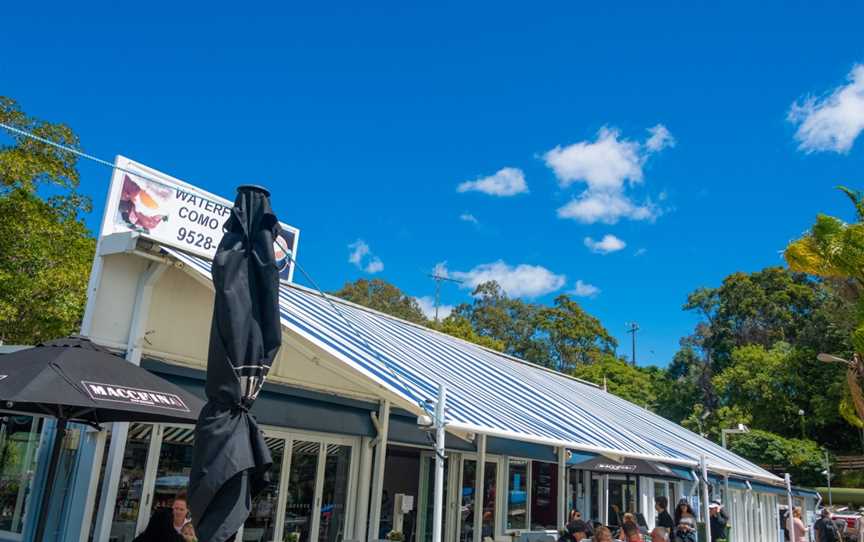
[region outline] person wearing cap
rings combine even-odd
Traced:
[[[715,541],[721,539],[726,539],[726,533],[728,518],[722,508],[722,505],[716,501],[712,501],[709,506],[710,521],[711,539]]]

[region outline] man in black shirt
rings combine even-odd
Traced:
[[[655,524],[656,527],[663,527],[672,532],[675,526],[672,518],[668,511],[668,499],[664,496],[657,496],[655,499],[655,510],[657,514]]]
[[[814,525],[814,530],[816,538],[816,542],[840,542],[840,537],[836,525],[830,517],[831,513],[827,508],[823,508],[821,512],[821,517]]]

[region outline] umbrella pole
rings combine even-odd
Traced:
[[[39,508],[35,534],[34,538],[34,542],[42,542],[45,533],[46,525],[48,518],[48,508],[54,481],[56,476],[58,463],[63,441],[65,437],[66,431],[67,420],[60,418],[57,423],[55,439],[53,445],[44,487]]]

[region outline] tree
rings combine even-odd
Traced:
[[[380,279],[359,279],[350,283],[346,283],[339,291],[332,293],[337,297],[406,320],[420,324],[426,324],[427,320],[416,299],[403,293],[400,289],[392,284]]]
[[[560,295],[555,299],[552,307],[543,307],[537,314],[537,329],[546,334],[552,366],[560,372],[569,372],[581,365],[590,364],[598,360],[601,356],[613,354],[618,343],[601,324],[599,320],[585,312],[577,302],[567,295]]]
[[[787,439],[767,431],[753,430],[748,433],[737,435],[729,441],[729,449],[753,462],[778,473],[789,472],[797,484],[806,486],[821,485],[825,479],[821,473],[824,468],[824,451],[813,440]]]
[[[466,340],[496,351],[503,351],[505,347],[504,342],[490,337],[477,334],[471,325],[470,321],[463,317],[456,315],[449,315],[448,317],[439,322],[430,321],[427,325],[431,328],[461,339]]]
[[[78,177],[76,155],[21,136],[12,135],[12,144],[0,146],[0,340],[10,343],[33,344],[77,331],[86,301],[86,287],[95,244],[80,216],[90,211],[90,200],[77,193]],[[77,146],[78,139],[67,125],[49,123],[27,116],[13,99],[0,97],[0,120],[6,123],[69,146]]]
[[[815,223],[809,232],[789,245],[783,253],[790,268],[801,272],[836,279],[851,281],[859,290],[864,287],[864,194],[844,187],[839,188],[850,199],[855,209],[857,222],[849,224],[838,218],[822,214],[818,215]],[[858,311],[856,326],[851,333],[850,341],[854,349],[853,360],[845,362],[848,396],[860,420],[864,421],[864,391],[861,386],[864,381],[864,298],[858,297],[857,304]]]
[[[570,374],[574,377],[594,383],[600,386],[606,385],[608,392],[648,409],[655,407],[657,398],[652,371],[632,366],[624,360],[608,354],[598,356],[589,364],[580,364],[574,367]]]

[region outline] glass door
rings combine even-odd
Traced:
[[[433,452],[424,452],[421,456],[421,464],[419,489],[418,518],[417,542],[431,542],[432,534],[434,507],[435,475],[435,456]],[[442,537],[446,537],[447,525],[446,503],[448,492],[449,468],[449,460],[445,459],[444,466],[444,486],[443,491],[445,507],[442,511]]]
[[[345,531],[348,524],[348,509],[353,445],[324,441],[296,439],[291,441],[291,452],[282,539],[297,542],[342,542],[345,538]]]

